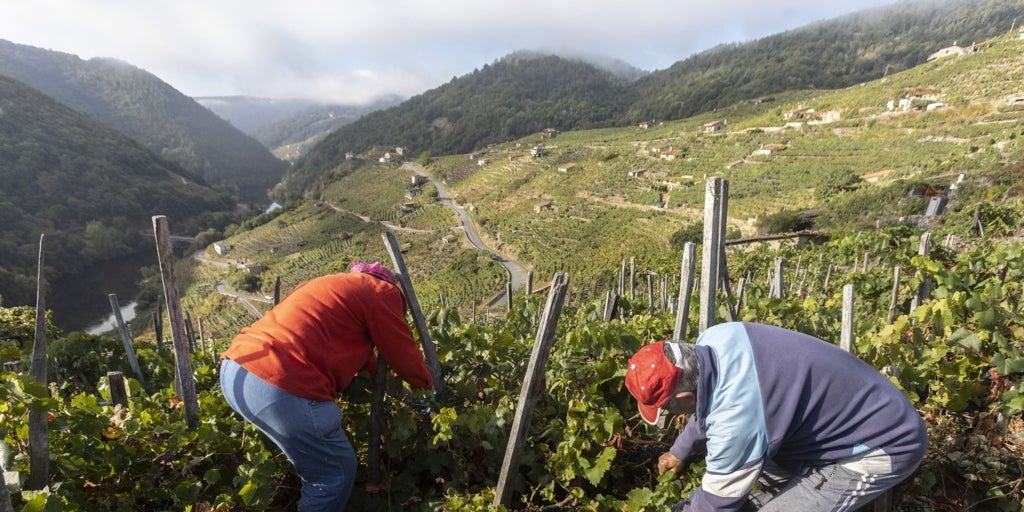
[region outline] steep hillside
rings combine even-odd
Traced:
[[[251,136],[261,129],[267,126],[289,118],[304,110],[317,105],[312,100],[298,99],[281,99],[240,96],[209,96],[207,97],[192,97],[196,102],[207,108],[245,133]]]
[[[208,187],[198,175],[159,157],[140,144],[16,80],[0,74],[0,250],[0,295],[7,306],[33,303],[39,235],[45,234],[47,281],[51,283],[62,275],[78,271],[101,259],[130,253],[153,242],[142,238],[141,231],[151,228],[151,216],[160,214],[175,219],[175,228],[189,234],[229,219],[234,203],[229,196]]]
[[[296,161],[318,142],[339,128],[356,121],[368,113],[392,107],[400,103],[403,99],[397,96],[390,96],[366,105],[314,105],[301,110],[288,117],[254,130],[253,136],[271,150],[277,157],[290,162]]]
[[[916,66],[940,49],[956,45],[969,46],[1010,30],[1024,11],[1024,0],[930,0],[899,3],[891,7],[879,8],[817,23],[743,44],[722,45],[679,62],[667,69],[644,77],[636,83],[638,100],[620,122],[625,124],[650,119],[679,119],[752,99],[792,90],[828,90],[864,82]]]
[[[446,196],[469,213],[488,246],[534,271],[540,281],[559,271],[571,272],[576,296],[591,299],[617,282],[622,262],[635,259],[639,270],[659,276],[677,276],[682,243],[700,241],[706,176],[718,176],[729,181],[728,239],[812,228],[827,237],[884,227],[909,232],[927,230],[952,246],[976,236],[1016,236],[1021,215],[1024,177],[1024,40],[1015,33],[999,36],[970,53],[939,59],[885,78],[835,91],[779,93],[772,102],[742,102],[730,107],[728,125],[717,125],[717,112],[643,128],[638,126],[569,131],[550,137],[540,132],[481,150],[469,158],[465,154],[419,159],[427,173],[446,185]],[[355,254],[381,254],[379,241],[350,227],[341,235],[327,224],[339,214],[365,229],[382,230],[382,222],[393,223],[417,285],[430,292],[421,300],[430,306],[446,300],[464,309],[502,291],[492,280],[469,283],[481,270],[460,273],[459,267],[484,268],[465,263],[472,253],[454,215],[446,212],[428,186],[412,186],[410,169],[363,159],[342,163],[323,176],[313,196],[298,211],[314,208],[324,221],[303,226],[301,240],[287,228],[299,221],[291,211],[251,232],[237,232],[231,239],[246,260],[270,263],[264,286],[280,274],[289,285],[314,276],[329,262],[332,269]],[[457,243],[465,252],[441,257]]]
[[[1009,31],[1024,8],[1024,0],[910,1],[832,20],[747,43],[720,46],[633,81],[611,79],[596,68],[582,62],[551,57],[540,59],[515,54],[390,109],[367,116],[335,132],[294,166],[274,193],[275,198],[298,197],[322,174],[340,163],[347,152],[361,153],[372,147],[406,146],[416,156],[427,150],[435,156],[470,152],[547,128],[566,130],[680,119],[755,99],[771,102],[779,92],[802,90],[829,90],[875,79],[925,62],[932,53],[956,43],[966,46]]]
[[[224,97],[196,97],[196,101],[247,134],[254,137],[279,158],[290,161],[294,161],[317,142],[331,132],[358,119],[367,113],[397,105],[405,99],[397,96],[389,96],[365,105],[334,105],[317,103],[311,100],[262,98],[239,96]]]
[[[433,90],[412,98],[396,107],[373,113],[332,133],[293,166],[282,185],[273,191],[278,200],[300,195],[326,170],[344,160],[346,152],[363,153],[376,145],[406,147],[413,153],[453,154],[468,152],[487,144],[510,140],[547,128],[561,130],[582,129],[601,125],[623,113],[633,100],[625,81],[582,61],[527,53],[511,55]]]
[[[241,200],[266,204],[266,192],[277,183],[288,165],[275,158],[258,142],[148,72],[118,60],[96,58],[85,61],[76,56],[0,40],[0,73],[17,79],[140,142],[151,150],[200,175],[214,187],[237,194]]]

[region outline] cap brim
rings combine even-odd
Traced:
[[[655,406],[649,406],[642,404],[638,403],[639,412],[644,421],[652,425],[657,425],[660,414],[660,408]]]

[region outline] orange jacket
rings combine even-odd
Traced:
[[[297,396],[323,401],[332,400],[349,386],[355,375],[361,370],[373,370],[376,363],[374,347],[396,373],[413,387],[426,389],[433,388],[433,381],[404,316],[403,298],[399,289],[390,283],[364,273],[340,273],[315,278],[300,285],[261,319],[240,331],[222,357],[232,359],[250,372],[271,384]]]

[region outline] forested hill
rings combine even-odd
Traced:
[[[280,199],[301,194],[323,171],[342,161],[346,151],[361,153],[376,145],[391,144],[409,147],[416,153],[452,154],[468,152],[479,146],[513,139],[547,128],[566,130],[598,127],[621,115],[635,99],[626,81],[583,61],[528,53],[516,53],[425,93],[414,97],[396,107],[371,113],[331,134],[296,163],[274,195]]]
[[[0,73],[17,79],[119,131],[159,154],[200,175],[213,186],[238,195],[242,201],[268,203],[266,192],[279,181],[287,167],[286,163],[276,158],[256,140],[246,135],[193,100],[146,71],[117,60],[96,58],[85,61],[74,55],[42,49],[0,40]]]
[[[19,81],[0,74],[0,296],[5,306],[33,304],[39,237],[45,233],[46,279],[51,284],[60,276],[80,270],[97,261],[136,251],[141,247],[152,247],[152,240],[143,239],[141,231],[151,228],[152,215],[165,215],[174,219],[176,232],[194,233],[211,225],[223,225],[233,212],[234,202],[226,193],[214,191],[196,174],[159,157],[135,141]]]
[[[875,79],[925,62],[934,51],[957,44],[968,46],[1010,30],[1024,9],[1024,0],[931,0],[900,3],[831,20],[746,43],[720,46],[633,81],[621,80],[586,64],[556,57],[530,58],[514,55],[413,98],[396,107],[369,115],[333,133],[294,165],[273,195],[279,199],[301,195],[316,178],[342,161],[346,152],[360,153],[372,147],[407,147],[414,156],[427,150],[435,155],[465,153],[552,127],[560,130],[606,126],[626,126],[642,121],[680,119],[784,91],[839,88]]]
[[[891,7],[872,9],[763,38],[746,44],[722,45],[679,62],[667,69],[642,78],[635,84],[638,99],[621,122],[626,124],[647,119],[678,119],[732,105],[738,102],[790,90],[835,89],[869,81],[919,65],[937,50],[954,45],[969,46],[1010,30],[1024,19],[1024,0],[944,0],[903,2]]]

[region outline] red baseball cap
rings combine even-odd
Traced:
[[[630,393],[637,399],[639,411],[643,419],[652,425],[657,423],[661,407],[665,405],[672,396],[682,370],[666,357],[664,351],[667,340],[663,340],[643,347],[629,359],[625,379],[626,386]]]

